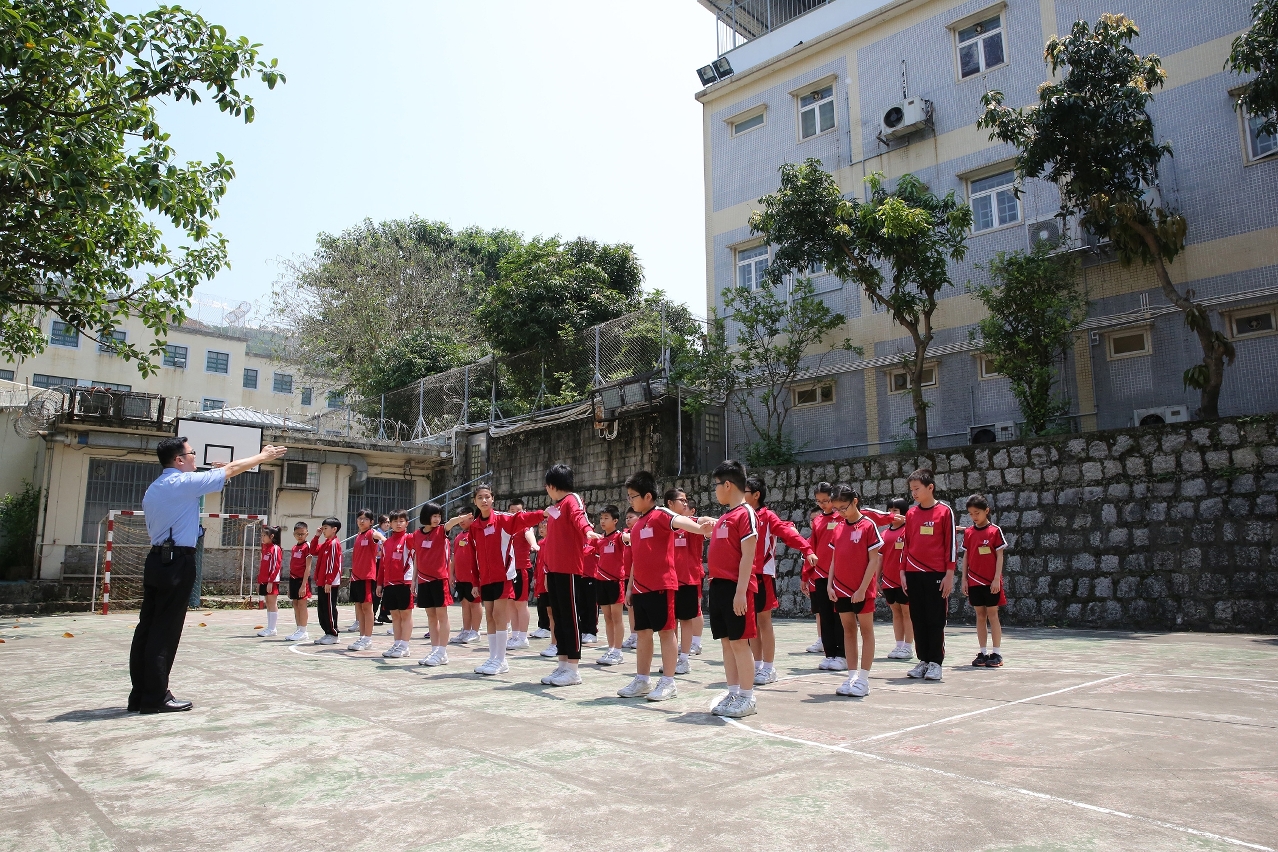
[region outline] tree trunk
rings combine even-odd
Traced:
[[[915,345],[915,352],[911,372],[911,395],[915,420],[914,429],[916,449],[921,453],[929,448],[929,436],[927,416],[927,405],[923,397],[922,380],[926,350],[930,340],[930,334],[925,337],[920,334],[917,327],[908,327]]]

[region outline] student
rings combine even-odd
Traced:
[[[697,584],[701,611],[703,615],[694,620],[688,654],[698,657],[702,652],[702,645],[705,622],[704,613],[708,607],[708,582],[704,561],[706,548],[704,535],[699,535],[700,545],[699,550],[693,547],[692,552],[697,561],[700,578]],[[697,506],[690,497],[685,500],[682,515],[694,519],[698,517]],[[688,546],[692,547],[693,543],[690,538]]]
[[[754,608],[756,586],[753,564],[758,542],[758,525],[754,511],[745,500],[746,476],[744,467],[738,462],[726,459],[712,472],[715,499],[729,510],[714,522],[709,547],[711,637],[721,640],[728,693],[713,709],[713,714],[733,718],[739,718],[756,713],[750,640],[758,636]]]
[[[913,629],[908,606],[908,596],[902,586],[901,576],[903,568],[905,516],[910,502],[902,498],[894,498],[889,502],[887,513],[865,508],[859,510],[874,521],[880,528],[880,534],[883,540],[881,574],[880,580],[883,596],[892,612],[895,647],[885,656],[889,659],[909,660],[913,657]]]
[[[630,541],[630,530],[638,520],[639,514],[632,508],[627,508],[625,514],[625,529],[622,534],[623,546],[623,579],[622,583],[624,604],[625,592],[633,566],[633,554]],[[622,644],[623,650],[636,650],[638,638],[635,628],[634,609],[627,604],[624,608],[626,612],[629,634]]]
[[[820,482],[815,489],[815,498],[822,513],[812,520],[812,533],[808,541],[818,558],[817,564],[813,566],[811,584],[811,601],[820,623],[820,634],[822,647],[825,657],[817,667],[822,670],[843,671],[847,669],[841,621],[834,609],[828,591],[828,576],[832,552],[829,546],[832,533],[841,519],[833,510],[831,503],[834,487],[826,482]]]
[[[529,633],[530,638],[539,639],[547,639],[552,637],[548,594],[546,589],[544,564],[540,557],[540,543],[545,537],[545,520],[537,528],[531,556],[534,565],[533,586],[536,598],[536,605],[538,617],[537,629]],[[557,656],[553,654],[548,656]]]
[[[373,602],[377,614],[375,624],[392,624],[392,618],[385,602],[378,595]],[[384,538],[389,536],[391,529],[390,517],[386,514],[378,514],[376,528]],[[380,562],[382,554],[382,549],[380,543],[377,552],[378,568],[380,571]],[[387,630],[387,635],[393,634],[393,628]]]
[[[533,572],[531,554],[537,546],[534,528],[529,528],[512,538],[513,561],[517,572],[513,581],[515,593],[515,602],[512,615],[511,633],[507,641],[507,650],[519,650],[529,648],[529,603],[533,587]],[[518,499],[510,501],[507,511],[512,514],[523,512],[525,507],[523,501]]]
[[[574,476],[572,468],[563,464],[554,464],[544,476],[545,490],[551,501],[544,513],[547,521],[547,532],[540,551],[546,562],[546,579],[556,648],[559,664],[555,671],[540,680],[544,684],[563,688],[581,683],[579,668],[581,649],[575,579],[584,571],[584,552],[587,541],[600,537],[593,530],[580,496],[573,492]]]
[[[953,590],[956,566],[955,517],[950,507],[936,499],[932,470],[924,468],[913,472],[908,479],[911,495],[915,502],[906,513],[903,581],[902,586],[907,593],[916,642],[916,654],[920,662],[907,673],[909,677],[937,681],[941,680],[944,657],[944,635],[949,597]]]
[[[419,661],[419,665],[434,667],[448,663],[447,647],[450,631],[448,610],[453,602],[450,592],[449,541],[443,519],[443,509],[438,503],[428,502],[421,509],[419,517],[419,529],[412,534],[410,543],[415,571],[414,597],[417,607],[426,611],[432,646],[431,653]]]
[[[261,533],[262,551],[258,577],[259,587],[259,595],[265,598],[267,613],[267,626],[256,634],[262,637],[277,636],[278,611],[277,602],[279,591],[282,563],[282,551],[279,543],[281,535],[280,527],[264,526]]]
[[[835,527],[831,537],[832,560],[828,585],[828,595],[840,617],[845,646],[851,659],[855,659],[859,632],[861,641],[860,668],[851,673],[836,690],[836,694],[863,698],[869,693],[868,674],[872,664],[875,644],[873,619],[877,595],[877,584],[883,542],[875,522],[859,511],[859,494],[847,485],[839,485],[833,497],[832,503],[844,521]]]
[[[754,685],[763,685],[775,682],[777,678],[774,664],[775,656],[775,633],[771,612],[779,607],[775,579],[776,569],[775,548],[779,541],[802,553],[805,567],[815,565],[817,558],[808,542],[799,534],[792,523],[780,519],[766,504],[767,489],[762,476],[752,475],[746,478],[745,500],[755,512],[759,533],[752,569],[755,579],[756,589],[754,605],[758,636],[750,641],[754,662]]]
[[[619,696],[626,698],[647,696],[650,701],[661,701],[676,697],[677,690],[674,679],[678,648],[674,632],[677,626],[675,606],[678,577],[675,559],[675,531],[702,533],[702,525],[667,508],[657,506],[657,484],[649,471],[640,471],[625,481],[629,500],[638,517],[629,534],[633,565],[625,600],[634,613],[637,636],[636,675],[630,683],[618,691]],[[655,688],[649,683],[654,647],[654,633],[659,639],[662,656],[662,676]]]
[[[310,542],[310,554],[315,557],[314,573],[318,599],[317,605],[320,624],[324,634],[314,642],[319,645],[336,644],[338,635],[337,598],[340,587],[342,564],[342,549],[340,541],[336,537],[341,528],[341,522],[332,516],[322,522],[319,533]]]
[[[597,601],[602,609],[608,646],[606,651],[595,663],[605,666],[616,665],[623,663],[622,642],[623,625],[622,616],[623,586],[625,575],[623,561],[625,548],[619,528],[621,513],[617,506],[609,504],[600,511],[599,521],[603,536],[587,545],[594,550],[597,560],[598,579],[596,583]]]
[[[348,596],[356,611],[359,637],[347,647],[350,651],[361,651],[371,649],[374,620],[374,597],[380,595],[378,579],[378,552],[383,538],[381,532],[374,528],[374,514],[369,508],[359,509],[356,515],[357,533],[351,543],[351,579]]]
[[[813,592],[813,585],[815,577],[815,567],[805,562],[802,566],[800,575],[802,592],[810,599],[810,612],[815,615],[816,641],[805,649],[807,653],[824,654],[824,647],[821,637],[821,623],[817,606]],[[823,514],[819,506],[809,511],[809,528],[815,529],[816,519]]]
[[[382,544],[382,557],[377,578],[378,592],[391,614],[394,642],[381,656],[391,658],[401,658],[409,654],[412,624],[414,570],[412,560],[413,551],[407,530],[408,524],[408,514],[406,510],[399,509],[389,513],[391,532]]]
[[[675,600],[675,616],[678,622],[679,638],[679,654],[675,674],[687,674],[690,670],[689,654],[694,652],[700,654],[700,635],[703,625],[701,602],[704,573],[702,562],[704,547],[704,536],[677,529],[674,542],[675,564],[678,583]],[[687,494],[680,488],[670,488],[665,492],[663,500],[666,507],[676,514],[686,517],[690,515]]]
[[[583,554],[583,573],[574,579],[578,618],[578,630],[581,637],[581,645],[592,644],[598,642],[599,622],[599,610],[597,596],[598,565],[599,557],[593,548],[587,547]]]
[[[311,597],[310,580],[312,561],[310,547],[307,541],[309,530],[307,523],[298,521],[293,530],[295,541],[290,553],[289,574],[289,597],[293,607],[296,629],[294,633],[287,637],[287,641],[305,641],[309,639],[307,627],[309,601]]]
[[[480,594],[474,548],[469,532],[472,518],[479,513],[477,508],[470,506],[461,515],[460,532],[453,540],[453,570],[456,592],[454,597],[462,602],[462,626],[457,636],[450,640],[450,644],[467,644],[479,637],[478,629],[482,618],[482,605],[479,600]]]
[[[962,589],[975,609],[979,652],[971,665],[975,667],[997,668],[1003,665],[1001,653],[1001,626],[999,618],[999,608],[1007,604],[1003,581],[1005,542],[1001,529],[990,521],[990,506],[984,495],[974,494],[967,499],[966,508],[974,524],[963,531]],[[992,639],[992,653],[987,654],[987,627]]]

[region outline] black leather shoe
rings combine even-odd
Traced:
[[[140,712],[140,707],[134,702],[129,702],[126,709],[127,712]]]
[[[169,698],[160,705],[156,707],[144,707],[139,709],[142,714],[148,714],[178,712],[188,711],[192,709],[192,703],[189,701],[184,701],[173,698]]]

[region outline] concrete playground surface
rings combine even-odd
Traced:
[[[758,715],[733,723],[707,713],[724,689],[719,648],[711,641],[668,703],[618,699],[634,659],[608,670],[591,664],[598,653],[587,649],[582,686],[558,689],[538,684],[553,665],[529,650],[512,655],[510,674],[487,678],[471,673],[487,648],[454,649],[448,666],[430,670],[415,665],[428,647],[415,629],[412,658],[383,660],[390,638],[379,635],[371,653],[308,645],[252,636],[264,614],[231,610],[191,612],[174,672],[173,692],[196,703],[190,713],[146,716],[125,713],[128,646],[136,614],[54,616],[0,620],[0,850],[38,850],[725,850],[845,848],[895,850],[1184,850],[1278,848],[1278,640],[1269,636],[1105,633],[1047,629],[1006,631],[1002,670],[973,669],[974,630],[950,628],[944,681],[927,683],[906,679],[907,662],[887,661],[891,627],[880,623],[869,697],[855,700],[833,694],[842,676],[815,670],[812,622],[779,622],[778,683],[758,689]]]

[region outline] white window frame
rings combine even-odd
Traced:
[[[314,391],[312,387],[304,387],[300,389],[300,403],[302,406],[309,407],[313,405]]]
[[[331,409],[339,409],[343,408],[345,404],[344,399],[344,395],[333,391],[326,392],[326,408]]]
[[[258,390],[260,382],[260,372],[257,368],[243,367],[242,387],[245,389]],[[253,373],[253,383],[251,386],[247,383],[248,379],[248,373]]]
[[[1004,379],[1006,377],[993,367],[994,359],[988,356],[982,355],[977,357],[978,365],[978,378],[982,380]]]
[[[206,350],[205,367],[203,372],[215,375],[229,375],[231,367],[231,353],[217,350]],[[215,355],[226,356],[226,371],[209,369],[209,357]]]
[[[162,365],[177,369],[187,369],[189,362],[189,357],[190,347],[179,344],[168,343],[165,347],[164,354],[162,357]],[[181,356],[179,356],[175,350],[182,350]],[[181,358],[181,364],[177,363],[179,358]],[[172,359],[172,364],[168,363]]]
[[[1226,314],[1229,336],[1233,340],[1244,340],[1263,337],[1278,334],[1278,306],[1270,305],[1239,309],[1231,311]],[[1271,329],[1239,334],[1236,329],[1235,321],[1244,317],[1261,315],[1268,314],[1271,319]]]
[[[94,380],[91,384],[92,387],[121,392],[131,392],[131,385],[127,384]]]
[[[1003,3],[971,15],[949,25],[952,35],[956,80],[960,82],[979,78],[990,71],[1006,67],[1010,63],[1007,34],[1006,4]],[[980,45],[977,50],[979,70],[964,77],[961,56],[963,48],[974,43]],[[992,66],[986,66],[985,40],[997,33],[1002,46],[1002,61]],[[983,24],[996,17],[999,19],[997,27],[976,34],[971,38],[960,42],[960,32],[974,26]]]
[[[765,126],[767,122],[767,109],[766,105],[755,107],[726,119],[730,137],[735,138],[741,136]],[[754,122],[758,119],[757,123],[753,123],[748,127],[740,128],[740,125],[750,122]]]
[[[1152,339],[1148,325],[1138,327],[1129,327],[1113,330],[1105,333],[1105,345],[1107,360],[1111,361],[1132,358],[1147,357],[1152,355]],[[1115,353],[1113,347],[1114,339],[1134,336],[1138,334],[1144,337],[1144,349],[1137,352]]]
[[[723,419],[721,415],[716,412],[706,412],[704,417],[705,435],[706,442],[721,442],[723,439]]]
[[[272,392],[284,395],[292,396],[293,392],[294,375],[275,372],[272,375]],[[285,391],[278,390],[278,381],[277,377],[282,377],[288,378],[289,390]]]
[[[319,491],[319,464],[314,462],[296,461],[285,460],[281,474],[281,487],[285,489]],[[298,466],[305,466],[306,477],[304,483],[289,482],[287,478],[290,472],[297,470]]]
[[[898,394],[909,393],[912,389],[912,372],[904,367],[888,371],[888,389],[890,394]],[[937,362],[925,362],[924,370],[932,369],[932,377],[930,381],[925,380],[920,386],[924,389],[939,387],[939,366]],[[905,375],[906,386],[900,389],[895,387],[895,377]]]
[[[795,409],[804,408],[812,408],[835,404],[836,399],[836,383],[832,381],[823,381],[821,382],[812,382],[791,386],[791,407]],[[813,402],[799,402],[799,393],[812,390],[817,391],[817,397]],[[829,399],[823,399],[821,391],[825,388],[829,388]]]
[[[66,348],[79,348],[79,339],[80,335],[79,330],[67,323],[60,320],[53,320],[52,323],[49,337],[50,345],[58,346]],[[66,333],[67,329],[74,333],[74,342],[62,342],[69,337]],[[55,330],[57,325],[63,325],[64,331],[60,334]],[[55,341],[55,336],[62,339]]]
[[[799,142],[804,142],[838,131],[838,116],[835,96],[836,92],[833,80],[817,81],[813,87],[794,93],[797,115],[797,123],[796,128]],[[803,136],[803,114],[809,111],[813,112],[815,133],[807,136]],[[831,126],[821,130],[821,109],[827,102],[830,106],[831,118]],[[825,91],[828,88],[831,93],[807,106],[803,104],[804,99]]]
[[[738,247],[733,250],[734,268],[733,288],[742,286],[741,273],[744,266],[750,267],[752,277],[749,286],[751,293],[763,289],[760,280],[771,263],[771,247],[763,243],[746,246]],[[763,266],[759,266],[760,259],[764,261]],[[758,254],[759,250],[763,250],[763,254]],[[749,252],[750,256],[742,258]]]
[[[1263,120],[1251,115],[1245,108],[1239,111],[1245,162],[1249,165],[1263,162],[1278,161],[1278,137],[1266,137],[1273,140],[1274,147],[1263,153],[1257,154],[1253,146],[1253,139],[1259,144],[1259,136],[1253,133],[1252,122],[1259,122]]]
[[[119,344],[123,344],[127,343],[127,331],[118,329],[110,332],[109,335],[104,335],[105,339]],[[119,356],[118,349],[113,345],[100,338],[98,345],[98,353]]]
[[[15,377],[14,370],[0,369],[0,380],[10,381],[14,381]]]
[[[972,234],[984,234],[1021,225],[1024,221],[1024,211],[1019,197],[1016,192],[1017,184],[1014,170],[1009,168],[991,173],[966,178],[969,206],[973,212]],[[999,195],[1007,191],[1011,191],[1016,207],[1016,218],[1006,223],[999,223]],[[978,228],[976,206],[977,199],[989,198],[991,202],[991,213],[994,217],[994,224],[985,228]],[[1001,176],[1011,173],[1012,177],[1010,183],[994,185],[987,189],[976,191],[975,186],[982,181]]]
[[[226,401],[222,399],[210,398],[203,398],[201,411],[203,412],[224,410],[226,407]]]

